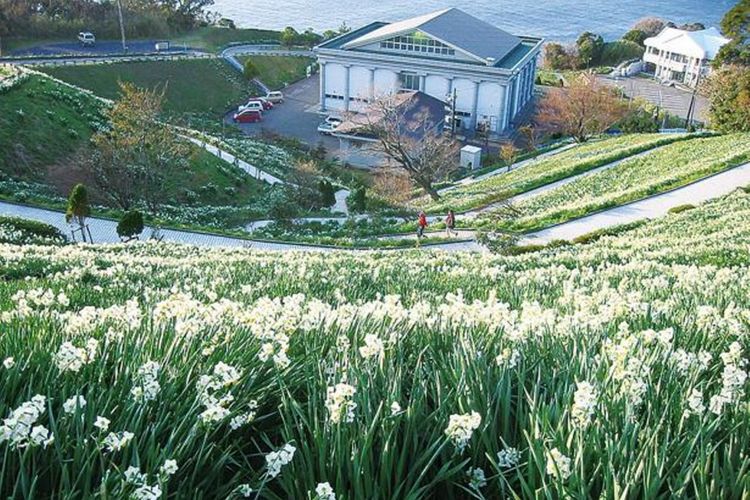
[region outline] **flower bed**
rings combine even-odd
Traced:
[[[518,218],[499,223],[506,229],[526,231],[538,229],[555,223],[559,223],[603,209],[620,205],[666,191],[744,163],[750,161],[750,134],[736,134],[726,136],[695,139],[670,145],[646,155],[626,161],[611,169],[587,176],[519,203],[517,207],[523,215]]]
[[[591,244],[514,257],[435,253],[277,253],[158,244],[53,247],[0,245],[0,311],[1,451],[0,492],[3,496],[231,498],[428,498],[496,497],[609,498],[627,492],[633,496],[742,498],[749,480],[750,460],[744,453],[750,434],[747,368],[750,327],[750,195],[740,191],[724,199]]]
[[[441,213],[450,208],[457,211],[465,211],[480,208],[504,199],[571,176],[579,174],[659,146],[686,139],[687,135],[632,134],[596,141],[578,146],[534,162],[516,170],[457,188],[445,193],[440,201],[427,204],[427,211]]]

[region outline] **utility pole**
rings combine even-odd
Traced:
[[[695,102],[696,98],[697,90],[700,82],[701,74],[702,69],[699,69],[695,84],[688,109],[685,127],[688,131],[692,121],[691,117],[694,113]]]
[[[451,137],[455,137],[456,129],[456,110],[457,92],[454,87],[452,95],[449,95],[448,99],[450,102],[450,111],[451,133]]]
[[[125,33],[122,9],[121,0],[117,0],[118,13],[121,35],[123,53],[127,52],[127,48],[126,44]]]

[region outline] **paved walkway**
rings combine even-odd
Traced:
[[[353,251],[344,249],[306,245],[298,245],[286,243],[277,243],[243,239],[217,235],[170,229],[162,229],[158,231],[165,241],[187,244],[205,247],[244,247],[262,250],[287,251],[310,251],[319,252],[342,251]],[[51,210],[0,202],[0,214],[34,220],[50,224],[69,236],[71,227],[67,224],[63,213]],[[92,217],[87,219],[90,230],[95,243],[120,243],[116,231],[117,221]],[[425,248],[448,251],[484,251],[482,246],[474,242],[459,242],[430,246]],[[154,231],[153,227],[147,225],[142,234],[142,239],[150,239]]]
[[[740,187],[750,185],[750,163],[748,163],[675,190],[574,220],[528,235],[522,239],[521,244],[541,244],[560,239],[565,240],[571,240],[592,231],[645,219],[651,219],[666,215],[671,208],[685,204],[692,204],[696,205],[728,194]]]
[[[285,184],[285,181],[266,172],[261,170],[254,166],[236,157],[230,153],[222,150],[215,146],[192,137],[186,136],[182,136],[191,142],[217,157],[240,168],[251,176],[257,179],[262,180],[272,185],[277,184]]]
[[[278,45],[268,45],[246,44],[244,45],[237,45],[229,47],[223,50],[220,55],[232,66],[239,71],[243,72],[244,68],[237,57],[243,55],[263,55],[286,56],[294,57],[295,56],[303,56],[314,57],[313,51],[307,50],[303,50],[285,49]]]

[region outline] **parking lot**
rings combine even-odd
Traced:
[[[322,142],[329,152],[336,152],[339,146],[338,141],[332,137],[320,134],[316,129],[325,116],[318,113],[319,99],[319,79],[317,74],[284,88],[284,103],[276,106],[271,110],[264,113],[262,122],[258,123],[236,124],[244,133],[250,136],[260,135],[266,132],[296,138],[309,145],[314,146]],[[226,123],[233,123],[232,117],[234,110],[225,117]]]
[[[692,93],[682,89],[661,84],[651,79],[639,76],[633,77],[600,77],[601,81],[609,85],[620,87],[628,97],[640,97],[664,109],[673,115],[686,119]],[[700,95],[696,95],[696,107],[693,117],[699,121],[706,121],[705,113],[708,109],[708,100]]]

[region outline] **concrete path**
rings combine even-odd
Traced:
[[[344,249],[285,243],[277,243],[243,239],[181,230],[161,229],[159,232],[164,241],[194,245],[204,247],[244,247],[262,250],[287,251],[311,251],[320,252],[343,251],[355,251]],[[51,210],[25,206],[0,201],[0,214],[44,222],[57,228],[70,238],[71,226],[67,224],[63,213]],[[90,230],[95,243],[120,243],[116,231],[117,221],[92,217],[87,219]],[[423,248],[448,251],[484,251],[482,246],[474,242],[458,242],[431,246]],[[154,231],[153,227],[147,225],[141,236],[143,240],[150,239]]]
[[[568,222],[528,235],[522,239],[521,244],[543,244],[557,239],[570,240],[592,231],[645,219],[651,219],[666,215],[671,208],[685,204],[692,204],[696,205],[728,194],[740,187],[750,185],[750,163],[748,163],[675,190]]]
[[[286,184],[283,180],[259,169],[256,167],[236,157],[230,153],[222,150],[215,146],[189,136],[182,136],[186,139],[204,149],[208,152],[221,159],[238,167],[253,177],[266,182],[272,185],[279,184]]]
[[[519,194],[512,197],[505,201],[491,204],[484,207],[461,214],[463,218],[473,219],[482,214],[495,209],[499,208],[508,203],[515,204],[542,194],[578,180],[613,168],[624,162],[632,160],[639,157],[651,154],[667,145],[656,147],[628,157],[615,161],[582,173],[559,180]]]

